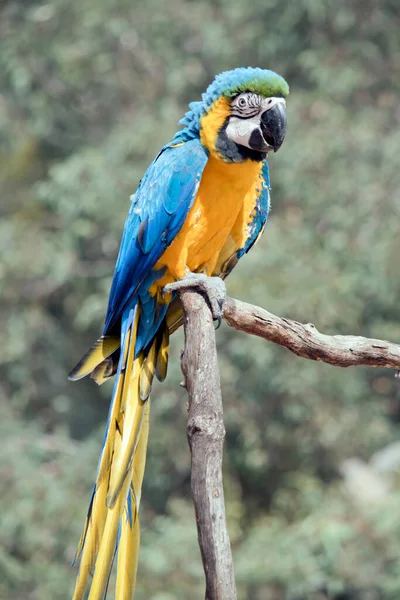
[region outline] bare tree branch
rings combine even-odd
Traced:
[[[364,338],[359,336],[327,335],[320,333],[312,323],[304,324],[285,318],[279,317],[261,308],[228,297],[224,306],[223,318],[232,327],[247,333],[258,336],[286,347],[295,354],[304,358],[315,360],[342,367],[361,365],[367,365],[373,367],[384,367],[400,369],[400,346],[384,340]]]
[[[184,312],[185,348],[181,361],[182,370],[185,378],[184,384],[187,389],[189,397],[189,413],[187,434],[192,457],[191,478],[199,542],[206,579],[206,600],[236,600],[236,592],[232,557],[228,531],[226,525],[222,473],[223,447],[225,432],[214,328],[211,312],[203,296],[194,290],[180,291],[180,296]]]

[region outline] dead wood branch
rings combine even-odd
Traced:
[[[371,367],[384,367],[400,369],[400,346],[384,340],[366,338],[358,336],[346,335],[328,335],[320,333],[312,323],[304,324],[285,318],[277,316],[261,308],[228,297],[224,306],[223,318],[232,327],[243,332],[258,336],[286,347],[295,354],[301,357],[328,363],[335,366],[345,367],[360,365],[367,365]]]
[[[179,292],[184,312],[185,348],[182,358],[181,364],[189,397],[189,413],[187,434],[192,457],[191,479],[199,542],[206,579],[206,600],[236,600],[236,592],[232,557],[228,531],[226,524],[222,474],[223,445],[225,434],[219,372],[216,349],[214,326],[210,310],[203,296],[197,292],[192,290]]]

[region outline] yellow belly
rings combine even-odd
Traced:
[[[248,227],[261,186],[261,176],[262,164],[249,161],[242,163],[225,163],[218,159],[210,156],[202,176],[200,186],[193,205],[180,231],[155,266],[156,269],[166,268],[164,276],[152,285],[150,293],[159,295],[160,291],[167,283],[183,278],[187,272],[202,272],[208,275],[217,274],[215,270],[221,252],[224,247],[232,248],[233,252],[242,247],[246,241]]]

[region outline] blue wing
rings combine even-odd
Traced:
[[[124,229],[110,294],[103,334],[107,334],[118,321],[126,308],[133,306],[140,286],[144,283],[150,285],[160,275],[152,269],[180,230],[193,203],[208,156],[198,138],[176,146],[170,145],[164,147],[145,173],[133,198]]]
[[[267,221],[270,204],[270,187],[269,170],[267,161],[264,161],[262,172],[263,179],[261,191],[256,204],[251,223],[250,222],[249,233],[245,245],[237,253],[237,258],[239,259],[252,248],[252,246],[256,243],[263,232]]]

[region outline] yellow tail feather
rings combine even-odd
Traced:
[[[124,512],[122,519],[121,528],[118,551],[117,568],[116,597],[120,600],[130,600],[133,598],[136,581],[137,566],[140,540],[140,525],[138,515],[133,515],[134,523],[130,522],[126,508]]]
[[[130,483],[129,477],[126,477],[120,495],[112,508],[108,509],[106,520],[96,561],[92,583],[88,600],[104,600],[115,553],[117,544],[118,531],[123,509],[129,489]]]
[[[79,571],[73,596],[73,600],[83,600],[89,580],[89,577],[93,575],[95,563],[107,516],[106,498],[108,486],[107,481],[104,480],[96,490],[90,512],[86,522],[85,529],[78,547],[76,563],[79,562]]]
[[[161,383],[166,378],[167,372],[169,349],[169,331],[168,326],[165,326],[163,330],[160,342],[160,346],[157,353],[156,361],[155,372],[157,378]]]
[[[114,368],[115,364],[112,357],[108,357],[101,362],[92,372],[90,376],[98,385],[102,384],[110,378],[115,372]]]
[[[121,489],[131,466],[140,435],[143,417],[144,402],[140,399],[139,390],[139,383],[140,371],[143,361],[143,357],[139,355],[134,362],[134,368],[128,374],[128,366],[125,378],[121,407],[124,412],[124,422],[123,426],[120,446],[118,449],[118,453],[114,453],[111,469],[109,485],[109,491],[107,497],[107,505],[112,508],[120,494]]]
[[[132,513],[130,516],[126,505],[121,525],[121,534],[119,542],[117,570],[116,599],[120,600],[132,600],[136,582],[136,578],[140,540],[140,524],[138,512],[140,503],[142,483],[144,474],[149,427],[150,399],[145,404],[143,419],[142,429],[134,460],[131,491],[130,490]]]
[[[88,375],[115,351],[120,347],[120,338],[113,336],[102,336],[88,351],[70,373],[69,372],[68,378],[73,381],[78,380]]]
[[[99,464],[97,479],[84,530],[78,549],[75,563],[80,565],[73,600],[83,600],[91,576],[93,576],[88,600],[104,600],[117,545],[118,549],[116,593],[115,600],[132,600],[136,579],[140,535],[140,524],[138,515],[145,464],[149,427],[150,391],[159,355],[163,348],[165,363],[167,356],[165,346],[166,337],[160,333],[145,357],[142,351],[134,358],[136,334],[140,313],[138,308],[123,340],[122,355],[115,385],[106,436]],[[83,369],[73,371],[81,374]]]
[[[157,340],[155,341],[150,349],[142,370],[140,375],[139,388],[140,398],[144,401],[148,398],[150,394],[155,371],[156,365]]]
[[[169,306],[166,317],[166,321],[167,327],[169,331],[169,335],[172,335],[183,323],[183,313],[182,306],[180,302],[179,298],[174,298]]]

